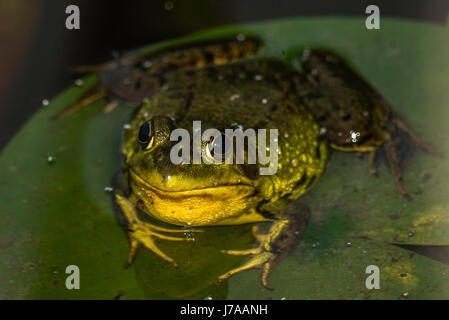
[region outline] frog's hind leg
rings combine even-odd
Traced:
[[[261,279],[262,285],[266,288],[272,290],[271,286],[268,283],[268,277],[275,265],[287,255],[289,249],[293,247],[303,232],[310,217],[310,212],[306,207],[296,208],[290,202],[281,214],[281,218],[274,221],[267,235],[260,235],[256,233],[257,229],[253,227],[253,233],[256,239],[260,242],[260,246],[255,248],[243,250],[223,250],[222,252],[229,255],[246,256],[251,255],[252,257],[243,265],[237,268],[231,270],[219,277],[216,282],[218,284],[236,274],[243,271],[255,268],[262,268]]]
[[[61,119],[65,118],[83,108],[99,100],[107,97],[107,89],[102,85],[98,85],[93,88],[84,94],[81,99],[70,105],[61,111],[56,114],[51,118],[54,120]],[[108,113],[112,111],[118,105],[119,101],[113,98],[106,106],[103,110],[103,113]]]
[[[391,168],[394,179],[399,190],[402,195],[409,200],[413,200],[409,194],[406,189],[400,167],[395,145],[393,140],[391,134],[387,133],[386,138],[384,145],[389,163]]]
[[[395,180],[399,190],[403,196],[410,200],[412,199],[406,189],[400,167],[395,145],[392,136],[389,132],[386,136],[384,145],[389,163]],[[394,115],[392,120],[395,125],[402,131],[419,147],[432,154],[442,157],[444,157],[444,155],[428,144],[423,140],[419,137],[417,133],[400,118],[396,115]]]
[[[396,126],[402,131],[407,134],[407,135],[416,145],[429,153],[442,157],[444,157],[444,154],[440,152],[431,146],[427,143],[408,125],[399,116],[395,115],[393,117],[393,121]]]
[[[131,265],[136,255],[139,246],[142,245],[151,251],[174,267],[178,266],[174,260],[158,248],[154,240],[155,238],[172,241],[186,241],[193,240],[192,238],[184,237],[175,237],[162,234],[161,232],[172,233],[184,232],[184,230],[169,229],[160,227],[147,222],[144,222],[139,219],[134,205],[130,200],[119,194],[115,194],[116,202],[121,210],[123,215],[122,221],[126,226],[130,243],[130,249],[127,262],[127,266]]]

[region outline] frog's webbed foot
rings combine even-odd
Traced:
[[[126,198],[116,193],[116,200],[121,209],[126,220],[127,230],[130,243],[130,249],[127,262],[127,266],[131,265],[134,259],[140,245],[142,245],[170,264],[174,267],[178,267],[175,261],[158,248],[154,240],[155,238],[172,241],[187,241],[192,240],[192,238],[182,237],[175,237],[166,235],[162,233],[177,233],[184,232],[183,230],[169,229],[160,227],[147,222],[141,221],[137,216],[136,210],[133,204]]]
[[[261,279],[261,285],[270,290],[274,290],[268,283],[268,277],[275,265],[287,255],[289,249],[294,246],[304,230],[307,222],[310,216],[310,211],[302,206],[300,214],[295,214],[293,204],[289,204],[284,211],[283,219],[274,221],[268,233],[264,235],[258,234],[256,225],[253,228],[253,234],[260,245],[255,248],[243,250],[223,250],[222,252],[226,254],[240,256],[252,256],[246,263],[239,267],[231,270],[224,274],[218,277],[216,283],[218,284],[236,274],[243,271],[255,268],[262,268]]]

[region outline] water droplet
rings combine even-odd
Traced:
[[[307,48],[303,50],[303,54],[302,57],[303,59],[307,59],[309,57],[310,53],[310,49],[308,48]]]
[[[110,187],[111,186],[106,186],[104,189],[105,192],[110,193],[114,191],[114,188]]]
[[[351,247],[352,246],[352,242],[347,242],[346,245],[347,247]]]
[[[168,180],[172,179],[171,178],[171,176],[169,175],[165,178]]]
[[[151,68],[152,64],[152,61],[148,60],[144,62],[143,61],[142,67],[143,65],[143,68],[147,69]]]
[[[263,103],[261,104],[267,104],[268,100],[264,98],[263,98],[261,102]]]
[[[124,130],[128,130],[131,129],[131,125],[127,123],[128,124],[124,124],[123,127]]]
[[[239,94],[236,94],[232,95],[229,99],[230,101],[234,101],[239,98],[240,98],[240,95]]]
[[[114,59],[118,59],[120,56],[120,55],[119,51],[115,50],[111,52],[111,54]]]
[[[414,233],[412,232],[408,232],[408,237],[413,237],[414,235]]]
[[[84,83],[82,79],[76,79],[74,82],[75,86],[79,87],[83,86]]]
[[[48,99],[43,99],[42,102],[42,106],[48,106],[50,103]]]
[[[56,159],[55,157],[50,155],[50,156],[47,157],[47,162],[49,165],[53,165],[55,163]]]
[[[263,80],[263,76],[259,74],[257,74],[254,76],[254,80],[259,81]]]
[[[402,295],[402,297],[407,298],[409,297],[409,293],[408,292],[404,292]]]
[[[166,1],[164,5],[165,10],[167,11],[171,11],[174,7],[174,6],[173,2],[169,1]]]
[[[327,128],[323,127],[321,127],[320,130],[320,135],[324,135],[327,131]]]
[[[242,34],[238,34],[236,37],[237,41],[240,41],[241,42],[245,40],[246,38],[246,36],[245,35],[241,33]]]

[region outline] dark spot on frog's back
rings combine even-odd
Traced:
[[[206,63],[212,63],[214,60],[214,56],[211,52],[207,51],[204,51],[203,54],[206,61]]]
[[[142,80],[143,80],[141,77],[137,79],[134,84],[134,88],[137,90],[140,90],[142,86]]]
[[[341,109],[340,105],[336,104],[333,104],[332,107],[334,111],[340,111]]]
[[[270,105],[269,111],[271,112],[275,112],[278,108],[279,107],[275,104],[271,106]],[[289,105],[288,107],[290,110],[288,111],[291,111],[291,107]]]
[[[347,113],[343,115],[341,119],[344,121],[349,121],[351,118],[351,114],[349,113]]]
[[[327,111],[326,111],[322,113],[318,116],[318,121],[322,122],[326,120],[331,116],[329,112]]]

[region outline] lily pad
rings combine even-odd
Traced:
[[[398,137],[406,184],[413,196],[413,201],[405,200],[397,190],[385,159],[379,161],[379,177],[370,176],[366,159],[360,159],[352,153],[333,152],[325,173],[315,187],[298,200],[312,210],[312,219],[300,244],[275,269],[269,280],[276,291],[267,291],[259,285],[259,271],[253,270],[238,274],[220,286],[213,285],[216,276],[244,262],[244,258],[221,255],[220,249],[241,249],[253,246],[249,226],[211,228],[195,235],[196,241],[186,244],[160,242],[161,248],[175,258],[181,268],[175,270],[147,251],[141,249],[133,266],[127,269],[123,267],[129,250],[126,236],[115,220],[111,196],[105,189],[119,170],[121,133],[133,109],[121,107],[106,115],[100,113],[107,101],[99,101],[65,119],[54,121],[51,117],[74,101],[99,81],[96,75],[88,75],[81,87],[70,87],[55,98],[31,119],[10,142],[0,155],[0,197],[2,221],[0,225],[0,299],[183,299],[187,298],[280,299],[443,299],[449,299],[449,266],[399,247],[394,244],[433,245],[449,245],[449,170],[447,159],[434,157],[419,150],[403,137]],[[168,46],[243,32],[255,34],[263,39],[265,45],[260,55],[291,59],[292,48],[314,46],[330,48],[344,56],[369,82],[375,86],[418,133],[445,154],[449,154],[448,131],[449,27],[402,20],[382,19],[381,29],[367,31],[362,18],[300,18],[221,28],[143,48],[129,55],[147,52]],[[82,284],[79,290],[68,290],[65,285],[67,265],[78,265]],[[381,275],[380,290],[369,290],[365,287],[366,269],[370,265],[378,265]]]

